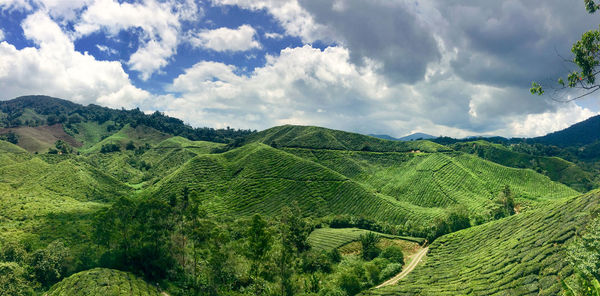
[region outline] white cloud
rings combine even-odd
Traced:
[[[5,38],[4,32],[0,29],[0,41],[3,41]]]
[[[202,47],[216,51],[244,51],[256,48],[260,48],[261,44],[255,39],[256,32],[254,28],[249,25],[243,25],[235,29],[225,28],[225,27],[212,30],[203,30],[191,36],[189,42],[196,47]]]
[[[307,45],[302,47],[283,49],[279,56],[267,56],[266,66],[257,69],[249,76],[237,75],[235,66],[212,62],[200,62],[175,79],[169,90],[181,93],[180,97],[156,107],[196,125],[206,125],[222,127],[231,126],[260,129],[287,123],[302,124],[316,124],[330,127],[347,128],[349,123],[357,127],[363,124],[358,119],[364,116],[365,112],[370,113],[370,104],[386,97],[387,87],[381,84],[379,79],[370,68],[357,67],[350,63],[348,50],[340,47],[330,47],[322,51]]]
[[[142,3],[121,3],[111,0],[97,0],[82,13],[80,22],[75,25],[75,31],[80,35],[87,35],[102,30],[115,37],[120,31],[135,28],[141,28],[144,34],[140,38],[142,44],[138,50],[132,55],[127,63],[131,69],[140,72],[140,77],[145,80],[149,79],[152,74],[169,64],[169,59],[175,54],[178,41],[178,36],[180,27],[179,16],[170,2],[160,3],[154,0],[149,0]],[[185,17],[191,17],[186,12]]]
[[[31,10],[32,8],[30,4],[29,4],[27,0],[0,0],[0,9],[13,10]]]
[[[36,94],[44,94],[72,100],[81,103],[100,103],[107,106],[116,107],[134,107],[144,100],[152,98],[148,92],[134,87],[119,62],[109,61],[97,61],[93,56],[75,51],[73,43],[62,31],[58,25],[44,12],[37,12],[30,15],[23,21],[22,26],[25,36],[36,44],[39,48],[27,47],[19,50],[7,42],[0,42],[0,86],[5,100],[21,95]]]
[[[118,51],[115,49],[109,47],[105,45],[96,44],[96,46],[100,51],[110,55],[114,55],[118,54]]]
[[[284,37],[284,35],[282,34],[277,33],[273,32],[266,32],[268,33],[264,33],[265,38],[272,39],[280,39]]]
[[[297,36],[301,38],[304,42],[311,43],[318,40],[329,41],[333,40],[333,36],[329,30],[324,26],[315,22],[312,16],[304,9],[300,5],[297,0],[290,0],[286,1],[276,0],[212,0],[213,4],[218,5],[235,5],[242,8],[256,11],[266,9],[282,26],[288,35]]]
[[[564,129],[576,123],[598,114],[589,109],[580,107],[574,103],[561,105],[555,112],[547,112],[536,114],[529,114],[516,119],[508,124],[508,132],[513,135],[523,137],[538,136],[542,136],[548,133]]]

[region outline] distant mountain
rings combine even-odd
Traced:
[[[438,137],[430,135],[429,134],[421,133],[415,133],[399,138],[399,140],[404,141],[423,140],[434,139]]]
[[[434,139],[438,137],[423,133],[415,133],[400,138],[396,138],[388,135],[382,134],[369,134],[369,137],[370,136],[382,139],[396,141],[406,141],[421,140],[425,140]]]
[[[559,147],[577,146],[590,144],[600,140],[600,114],[583,121],[575,124],[563,130],[551,133],[541,137],[532,138],[530,141],[543,144],[561,146]]]
[[[393,141],[399,141],[400,139],[387,135],[383,134],[368,134],[368,136],[369,136],[381,139]]]

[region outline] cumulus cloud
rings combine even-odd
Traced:
[[[189,42],[196,47],[201,47],[216,51],[245,51],[256,48],[261,48],[261,44],[255,39],[256,32],[254,28],[249,25],[243,25],[235,29],[225,28],[225,27],[212,30],[203,30],[194,34],[189,38]]]
[[[330,47],[322,51],[308,46],[284,49],[279,56],[267,56],[266,66],[256,69],[250,76],[238,75],[235,66],[212,62],[202,62],[195,65],[174,80],[170,90],[184,94],[163,106],[169,114],[183,117],[187,121],[200,125],[210,125],[222,127],[229,125],[260,129],[285,123],[306,124],[310,123],[333,127],[342,128],[353,118],[359,127],[358,119],[369,112],[368,100],[377,100],[385,96],[386,88],[369,68],[356,66],[349,62],[349,54],[346,49],[339,47]]]
[[[176,52],[180,23],[178,14],[174,12],[170,2],[160,3],[153,0],[149,0],[142,3],[121,3],[111,0],[95,0],[82,14],[79,21],[75,26],[76,33],[80,35],[87,35],[102,30],[114,37],[121,31],[141,27],[143,34],[140,39],[142,44],[135,53],[131,55],[127,64],[131,69],[140,72],[140,77],[144,80],[149,79],[152,74],[169,64],[169,60]]]
[[[281,25],[285,29],[286,34],[299,37],[305,42],[310,43],[319,40],[333,41],[333,36],[325,26],[316,22],[310,14],[299,4],[297,0],[282,1],[276,0],[211,0],[214,5],[235,5],[244,9],[257,11],[262,10],[267,10]]]
[[[132,86],[127,75],[119,62],[97,61],[93,56],[75,51],[73,43],[55,22],[46,14],[40,11],[30,15],[23,21],[22,26],[26,38],[32,40],[38,48],[29,47],[18,49],[6,42],[0,42],[0,87],[3,91],[4,99],[9,99],[17,96],[31,94],[45,94],[73,100],[82,103],[99,103],[113,107],[132,107],[151,97],[150,93]]]
[[[361,63],[366,59],[372,59],[380,64],[384,74],[392,83],[400,82],[413,83],[424,78],[425,71],[428,63],[439,60],[440,56],[437,44],[430,29],[419,19],[410,6],[415,4],[413,2],[378,0],[369,1],[353,0],[342,1],[336,0],[324,0],[320,1],[300,0],[301,6],[311,13],[317,23],[325,25],[335,32],[335,36],[350,50],[352,61],[357,64]]]

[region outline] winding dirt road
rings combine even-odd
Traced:
[[[379,285],[375,287],[375,289],[384,287],[389,285],[393,285],[395,284],[406,276],[414,269],[427,253],[428,251],[428,247],[421,249],[417,254],[415,254],[413,259],[409,265],[398,274],[390,279]]]

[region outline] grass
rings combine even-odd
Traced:
[[[370,232],[372,232],[383,238],[392,239],[398,239],[413,242],[419,244],[423,243],[424,239],[420,238],[398,236],[386,234],[355,228],[320,228],[313,231],[308,238],[308,241],[313,249],[329,251],[359,240],[360,236]]]
[[[557,295],[561,293],[559,278],[568,277],[572,272],[572,268],[565,260],[565,246],[599,209],[600,192],[596,191],[585,195],[549,202],[545,205],[530,211],[440,237],[432,243],[425,264],[419,267],[396,286],[366,293],[370,295]]]
[[[52,296],[118,296],[122,295],[143,296],[157,296],[161,295],[159,290],[150,284],[132,274],[116,270],[100,268],[88,270],[74,274],[51,287],[45,295]]]

